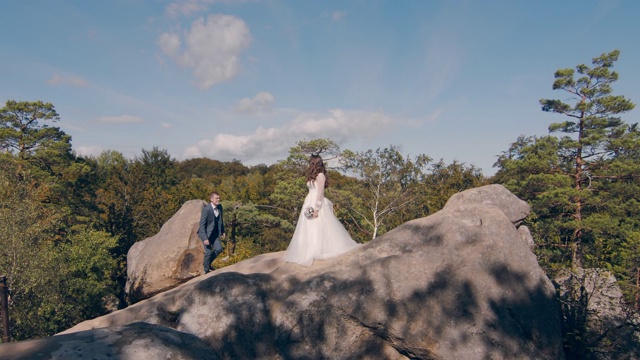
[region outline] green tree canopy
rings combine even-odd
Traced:
[[[92,230],[82,225],[71,225],[62,238],[59,232],[60,225],[65,216],[59,204],[43,203],[29,173],[16,177],[17,164],[3,155],[0,159],[0,274],[7,275],[8,285],[11,292],[10,315],[12,337],[21,340],[52,335],[86,319],[104,314],[106,310],[106,301],[115,290],[110,278],[115,266],[109,252],[116,240],[103,232]]]
[[[0,109],[0,148],[17,156],[21,159],[25,159],[39,151],[45,151],[53,146],[57,143],[63,142],[69,145],[70,137],[56,127],[52,127],[47,123],[53,123],[59,121],[59,116],[52,104],[39,101],[32,102],[8,100],[4,108]]]
[[[424,168],[432,159],[423,154],[418,155],[413,159],[404,157],[396,146],[391,146],[383,149],[369,150],[363,152],[343,151],[341,159],[344,171],[355,175],[361,182],[353,188],[349,189],[360,201],[348,205],[350,209],[368,230],[372,239],[376,238],[385,224],[386,218],[393,212],[398,211],[415,201],[418,197],[415,191],[416,185],[422,181]]]
[[[594,179],[611,177],[605,164],[616,155],[615,147],[611,145],[612,140],[625,137],[626,124],[616,115],[632,110],[635,105],[623,96],[612,94],[611,84],[618,80],[618,73],[611,70],[619,55],[619,51],[615,50],[592,60],[593,67],[582,64],[573,69],[561,69],[556,71],[553,89],[564,91],[572,96],[572,103],[554,99],[540,99],[543,111],[564,115],[570,119],[549,125],[549,132],[562,132],[569,135],[560,138],[559,155],[563,163],[571,164],[573,168],[564,170],[564,174],[573,178],[574,193],[568,194],[572,204],[572,232],[570,241],[572,250],[571,261],[578,267],[582,267],[582,245],[586,234],[583,222],[585,207],[590,206],[589,199],[593,194],[590,189]]]
[[[575,69],[561,69],[556,72],[553,88],[572,95],[568,100],[540,99],[543,111],[562,115],[569,119],[549,125],[550,133],[559,132],[564,136],[521,137],[504,153],[500,156],[496,165],[499,169],[493,180],[503,183],[517,195],[532,205],[533,215],[527,220],[537,242],[537,251],[541,263],[549,269],[568,267],[580,268],[590,266],[614,269],[623,282],[636,277],[640,255],[628,249],[636,249],[640,223],[637,218],[640,167],[639,162],[640,139],[637,124],[627,125],[618,115],[634,109],[634,104],[623,96],[612,95],[612,84],[619,78],[612,68],[619,55],[617,50],[592,59],[593,67],[578,65]],[[625,291],[628,297],[639,290],[627,287]]]

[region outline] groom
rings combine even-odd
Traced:
[[[205,205],[202,209],[198,232],[198,237],[203,241],[204,253],[204,260],[203,262],[205,274],[211,271],[211,262],[222,252],[221,239],[224,240],[225,236],[223,216],[223,210],[220,204],[220,195],[215,191],[210,194],[210,204]]]

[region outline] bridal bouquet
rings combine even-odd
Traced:
[[[306,209],[305,207],[304,214],[305,216],[310,219],[313,218],[314,214],[314,208],[312,207],[307,207]]]

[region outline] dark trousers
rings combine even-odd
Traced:
[[[209,240],[209,245],[204,245],[203,241],[204,253],[204,261],[203,259],[204,272],[207,273],[211,270],[210,266],[212,261],[214,261],[217,256],[223,251],[219,237],[214,240],[216,241]]]

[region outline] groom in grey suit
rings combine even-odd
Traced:
[[[223,214],[223,210],[220,201],[220,195],[215,191],[210,194],[210,204],[203,206],[199,223],[198,236],[203,242],[204,252],[204,256],[203,265],[205,274],[211,271],[211,262],[222,252],[221,239],[224,240],[225,236]]]

